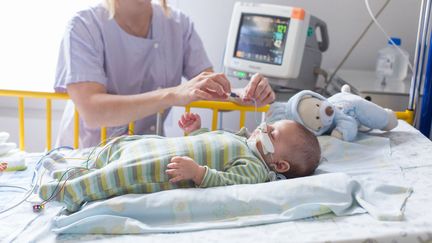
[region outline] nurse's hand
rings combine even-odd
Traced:
[[[223,73],[203,72],[197,76],[189,81],[175,87],[175,101],[174,101],[176,105],[186,105],[193,101],[202,100],[223,100],[227,99],[228,95],[231,91],[230,83],[226,77]]]
[[[260,74],[256,72],[252,77],[250,81],[246,87],[239,94],[241,99],[240,103],[250,105],[254,105],[253,99],[256,101],[257,106],[263,106],[273,102],[275,99],[275,94],[271,87],[267,78]]]

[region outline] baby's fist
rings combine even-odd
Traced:
[[[178,122],[179,127],[184,131],[184,132],[189,133],[201,128],[201,120],[199,115],[195,113],[186,113],[188,112],[184,113]]]
[[[0,172],[1,172],[7,169],[7,163],[3,162],[1,162],[0,165]]]

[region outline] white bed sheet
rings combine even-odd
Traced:
[[[36,237],[46,242],[59,241],[90,241],[101,240],[113,242],[138,241],[161,242],[175,241],[177,243],[188,242],[325,242],[428,242],[432,241],[432,213],[430,209],[432,205],[432,143],[411,126],[401,121],[398,127],[390,133],[376,133],[376,136],[389,137],[391,142],[391,153],[390,158],[394,166],[388,166],[382,169],[369,168],[368,173],[350,173],[355,177],[367,177],[386,182],[404,181],[413,187],[414,192],[406,203],[405,218],[402,222],[377,221],[368,214],[363,214],[345,217],[336,217],[329,215],[295,221],[257,226],[231,229],[198,231],[194,232],[169,234],[129,235],[116,236],[102,235],[56,235],[46,230],[45,226],[61,207],[49,203],[49,208],[41,214],[34,214],[28,202],[10,212],[0,216],[0,240],[23,242],[28,242]],[[15,177],[0,175],[0,183],[10,183],[28,185],[31,175],[31,169],[26,172]],[[3,189],[0,193],[0,208],[4,207],[3,203],[19,199],[21,194],[5,193]]]

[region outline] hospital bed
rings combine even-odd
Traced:
[[[338,144],[338,141],[325,136],[320,138],[321,146],[325,146],[324,155],[332,163],[322,163],[317,170],[317,175],[331,173],[344,173],[357,180],[378,181],[385,183],[397,183],[413,190],[406,202],[400,205],[403,217],[395,221],[382,221],[364,213],[352,213],[339,217],[320,206],[317,215],[295,220],[281,220],[250,222],[255,220],[253,216],[234,217],[229,220],[235,223],[230,226],[202,228],[198,230],[187,230],[179,234],[180,230],[157,231],[153,233],[137,234],[105,234],[63,233],[58,235],[52,232],[49,226],[61,210],[61,205],[53,203],[40,213],[33,213],[30,202],[26,202],[6,213],[0,215],[0,239],[7,241],[27,242],[32,241],[92,241],[101,240],[111,242],[121,242],[129,240],[164,242],[175,240],[177,242],[245,242],[297,242],[304,241],[335,242],[342,241],[365,242],[430,242],[432,238],[432,213],[430,209],[430,201],[432,197],[432,143],[418,131],[405,121],[400,120],[398,127],[389,133],[376,132],[365,138],[362,149],[366,149],[369,156],[365,156],[352,144]],[[24,98],[29,97],[46,99],[47,116],[46,139],[46,148],[51,149],[51,103],[53,99],[68,99],[67,95],[63,94],[14,91],[1,91],[1,95],[18,97],[19,110],[20,148],[24,150]],[[27,188],[33,177],[33,168],[42,154],[41,153],[27,154],[28,169],[24,171],[0,174],[0,182]],[[246,112],[256,111],[254,107],[243,107],[224,102],[196,102],[185,108],[189,110],[194,107],[211,109],[213,112],[212,129],[216,129],[218,112],[222,110],[238,110],[240,114],[240,126],[244,125]],[[11,187],[10,189],[0,189],[0,204],[2,208],[20,199],[23,194]],[[258,112],[265,112],[269,107],[258,108]],[[106,139],[106,132],[102,129],[101,139]],[[129,132],[133,133],[133,124],[129,124]],[[344,148],[343,157],[338,159]],[[76,125],[75,134],[80,128]],[[65,233],[72,228],[66,227]],[[78,141],[75,135],[75,147]],[[230,191],[232,186],[225,190]]]
[[[191,212],[196,212],[188,203],[179,199],[189,198],[198,189],[185,189],[156,193],[149,195],[126,195],[91,203],[75,214],[65,216],[60,205],[54,202],[38,213],[32,211],[31,197],[17,207],[0,215],[0,241],[11,242],[95,241],[112,242],[138,241],[165,242],[171,241],[180,242],[432,242],[432,212],[430,208],[432,196],[432,142],[411,126],[413,122],[413,109],[397,113],[400,119],[398,127],[388,133],[376,132],[363,136],[355,143],[347,143],[324,136],[319,138],[324,158],[314,176],[303,178],[250,185],[238,185],[221,188],[209,188],[194,194],[204,203],[215,207],[203,221],[191,222]],[[33,169],[43,153],[26,154],[28,170],[0,174],[0,184],[16,185],[16,188],[0,188],[0,211],[23,198],[19,188],[28,188],[33,176]],[[19,131],[19,148],[25,151],[24,116],[24,98],[46,98],[46,149],[51,150],[52,100],[70,98],[63,94],[0,90],[0,96],[18,97]],[[222,110],[240,110],[240,127],[245,123],[246,112],[255,111],[254,108],[237,106],[231,103],[215,102],[194,102],[190,107],[209,108],[213,111],[212,130],[217,128],[218,112]],[[154,214],[152,220],[139,222],[135,219],[147,211],[156,212],[168,204],[173,204],[175,213],[174,224],[152,224],[158,220],[158,213]],[[145,202],[127,217],[123,213],[127,211],[131,201]],[[74,147],[78,148],[78,113],[75,113],[75,126]],[[272,188],[286,188],[286,195],[281,196],[272,192]],[[160,197],[171,200],[157,200],[153,208],[147,199]],[[101,129],[101,142],[106,140],[106,128]],[[129,126],[129,133],[133,135],[134,127],[133,122]],[[239,204],[238,210],[231,210],[232,204]],[[372,195],[367,189],[366,185],[372,186]],[[268,107],[263,107],[258,112],[265,112]],[[422,60],[421,55],[416,55],[415,59]],[[424,76],[415,72],[415,78]],[[329,200],[317,202],[316,198]],[[244,76],[244,72],[237,72],[237,75]],[[287,204],[279,204],[288,198]],[[269,203],[270,208],[260,205]],[[409,109],[415,101],[410,100]],[[345,193],[337,194],[339,188]],[[286,48],[295,48],[291,44]]]

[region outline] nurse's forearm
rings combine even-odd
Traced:
[[[105,86],[96,82],[81,82],[67,85],[67,90],[83,119],[88,127],[97,128],[103,126],[115,126],[124,125],[128,123],[156,113],[172,106],[181,106],[189,104],[190,102],[202,99],[211,100],[217,100],[226,99],[227,93],[231,92],[229,82],[223,74],[203,72],[194,78],[175,87],[168,88],[135,95],[116,95],[108,94]]]
[[[107,127],[123,125],[127,124],[132,121],[138,120],[168,108],[176,104],[175,94],[171,88],[157,90],[141,94],[133,95],[114,95],[96,91],[90,88],[85,90],[68,86],[68,92],[75,104],[80,114],[87,126],[94,128],[105,126]]]
[[[122,95],[100,94],[95,95],[92,97],[94,105],[94,109],[95,113],[91,113],[89,120],[93,121],[92,125],[97,127],[106,126],[114,126],[123,125],[128,123],[154,114],[160,111],[168,108],[174,105],[174,101],[173,94],[164,90],[158,90],[142,94],[134,95]]]

